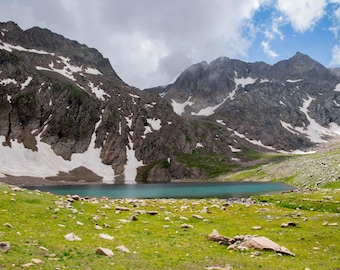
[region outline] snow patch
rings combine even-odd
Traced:
[[[291,79],[287,79],[286,82],[291,83],[295,83],[303,81],[303,79],[297,79],[293,80]]]
[[[222,120],[216,120],[217,123],[222,125],[224,126],[228,125]]]
[[[253,144],[256,145],[266,148],[270,150],[277,150],[271,146],[267,146],[263,144],[260,140],[255,140],[247,138],[246,136],[236,131],[233,131],[234,134],[239,137],[244,139]]]
[[[262,79],[261,78],[260,83],[266,83],[271,81],[268,79]]]
[[[86,67],[88,68],[85,68],[84,72],[91,75],[103,75],[101,72],[94,68]]]
[[[108,94],[102,89],[98,86],[94,86],[94,84],[90,81],[88,84],[88,85],[90,88],[92,92],[97,98],[98,99],[104,101],[105,101],[105,96],[110,97],[110,95]]]
[[[153,130],[160,130],[162,126],[161,123],[161,119],[157,119],[156,118],[152,119],[147,119],[148,124],[152,127]]]
[[[280,120],[282,127],[283,127],[290,132],[297,135],[299,134],[290,123],[286,123],[286,122]]]
[[[83,153],[79,153],[71,155],[71,161],[65,160],[60,156],[56,155],[52,150],[51,146],[41,141],[41,135],[47,127],[46,124],[44,129],[40,134],[36,136],[38,151],[33,151],[24,147],[23,143],[19,143],[15,140],[11,142],[11,147],[5,146],[4,147],[5,137],[0,135],[0,170],[2,174],[17,176],[47,177],[52,176],[58,176],[59,171],[68,172],[78,167],[83,166],[87,168],[103,178],[102,182],[113,183],[114,176],[114,172],[111,166],[102,163],[100,157],[101,148],[95,148],[96,129],[101,124],[101,119],[96,125],[95,130],[91,138],[90,144],[87,150]]]
[[[0,80],[0,85],[5,86],[9,84],[17,84],[17,81],[15,79],[7,78],[8,79],[4,79]]]
[[[23,51],[33,53],[45,55],[47,54],[50,55],[55,55],[54,53],[50,53],[42,50],[31,49],[27,49],[21,46],[12,45],[4,42],[0,40],[0,50],[5,50],[9,52],[12,52],[14,50]]]
[[[231,145],[229,145],[230,148],[233,153],[239,152],[243,151],[241,149],[235,148]]]
[[[172,100],[172,104],[171,104],[176,114],[181,115],[184,113],[186,105],[187,106],[192,106],[194,103],[190,101],[192,97],[190,96],[188,99],[188,100],[183,103],[180,103],[176,102],[173,98]]]
[[[21,90],[24,90],[26,86],[28,86],[32,79],[31,75],[30,77],[29,75],[25,82],[21,84]]]
[[[197,142],[196,147],[197,148],[203,148],[204,147],[202,143],[201,142]]]
[[[334,90],[332,91],[340,92],[340,83],[336,85]]]
[[[128,136],[129,143],[126,147],[126,155],[127,159],[126,163],[124,167],[125,183],[130,184],[134,184],[137,182],[135,181],[137,174],[137,168],[144,165],[142,161],[138,161],[135,154],[134,146],[133,142],[131,138],[133,136],[133,132],[130,132],[130,136]]]
[[[7,94],[7,100],[10,104],[11,102],[11,95]]]
[[[308,96],[308,99],[305,99],[301,108],[300,106],[300,111],[305,114],[308,121],[309,121],[309,125],[304,127],[304,128],[299,127],[295,127],[295,131],[296,130],[301,133],[306,134],[307,136],[312,142],[317,143],[323,143],[328,142],[325,140],[321,138],[327,135],[330,136],[334,136],[334,134],[328,129],[324,127],[319,124],[313,119],[308,115],[308,108],[314,99],[314,98]]]
[[[209,116],[214,114],[216,109],[222,105],[227,99],[226,97],[222,102],[214,106],[209,106],[200,110],[198,113],[192,112],[191,111],[191,115],[202,116]]]

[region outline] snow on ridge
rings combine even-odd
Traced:
[[[151,119],[147,119],[148,124],[152,127],[153,130],[160,130],[162,126],[161,123],[161,119],[158,119],[155,118]]]
[[[49,55],[55,55],[54,53],[50,53],[42,50],[32,49],[28,49],[18,45],[12,45],[8,43],[6,43],[0,40],[0,50],[5,50],[9,52],[13,52],[11,51],[15,50],[29,52],[44,55],[48,54]]]
[[[204,147],[202,143],[201,142],[197,142],[196,147],[197,148],[203,148]]]
[[[230,148],[233,153],[239,152],[243,151],[241,149],[235,148],[231,145],[229,145]]]
[[[92,92],[97,98],[98,99],[104,101],[105,101],[105,96],[110,97],[111,97],[110,95],[105,92],[105,91],[98,86],[94,86],[94,85],[95,84],[90,81],[88,84],[88,85],[90,88]]]
[[[340,92],[340,83],[338,83],[335,87],[336,88],[332,91]]]
[[[266,83],[271,81],[268,79],[262,79],[261,78],[260,83]]]
[[[217,123],[222,125],[225,126],[226,126],[226,124],[223,120],[219,120],[217,119],[216,121]]]
[[[191,111],[191,115],[200,116],[209,116],[214,114],[216,109],[222,105],[223,105],[223,104],[227,99],[226,97],[222,102],[214,106],[209,106],[200,110],[198,113],[192,112]]]
[[[8,79],[4,79],[0,80],[0,85],[5,86],[9,84],[17,84],[17,81],[15,79],[7,78]]]
[[[21,89],[19,90],[24,90],[26,86],[28,86],[31,81],[33,78],[30,76],[29,75],[25,82],[21,84]]]
[[[187,106],[191,106],[195,103],[190,101],[192,97],[190,95],[188,99],[188,100],[183,103],[179,103],[177,102],[173,99],[172,98],[172,102],[171,104],[176,114],[181,115],[184,113],[186,105]]]
[[[277,150],[271,146],[267,146],[263,144],[260,140],[255,140],[247,138],[246,136],[234,130],[231,130],[235,135],[246,140],[251,143],[255,145],[256,145],[266,148],[270,150]]]
[[[236,85],[237,86],[242,85],[240,86],[244,88],[247,85],[254,84],[256,82],[257,78],[245,77],[241,77],[243,78],[234,78],[234,81]]]
[[[84,72],[91,75],[103,75],[100,71],[94,68],[88,67],[86,68],[85,68]]]
[[[291,79],[287,79],[286,82],[291,83],[295,83],[303,81],[303,79],[294,79],[296,80]]]
[[[301,108],[300,106],[300,111],[305,114],[308,121],[309,121],[309,125],[304,127],[305,128],[299,127],[295,127],[295,131],[296,130],[301,133],[306,134],[307,136],[312,142],[317,143],[323,143],[327,142],[326,140],[322,139],[322,137],[327,136],[334,136],[334,133],[332,132],[328,129],[324,127],[319,124],[313,119],[308,115],[308,108],[312,102],[315,98],[308,96],[308,99],[305,99]]]

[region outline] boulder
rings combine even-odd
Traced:
[[[0,242],[0,251],[6,252],[9,251],[10,247],[10,242]]]
[[[71,241],[81,241],[82,239],[76,235],[72,232],[73,233],[70,233],[64,236],[66,240]]]
[[[111,249],[99,247],[96,250],[96,254],[103,255],[109,257],[113,257],[114,255],[113,251]]]

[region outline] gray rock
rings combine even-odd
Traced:
[[[0,250],[4,252],[8,252],[10,248],[10,242],[0,242]]]
[[[113,251],[111,249],[99,247],[96,250],[96,254],[103,255],[109,257],[113,257],[114,255]]]

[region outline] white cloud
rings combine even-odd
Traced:
[[[285,15],[287,19],[294,29],[295,31],[300,32],[304,32],[313,28],[317,21],[325,15],[325,9],[327,5],[327,0],[278,0],[277,5],[277,9],[281,11]]]
[[[271,58],[275,58],[279,56],[276,52],[270,49],[270,47],[269,42],[266,41],[262,41],[261,44],[262,47],[264,52]]]
[[[330,65],[331,66],[339,66],[340,64],[340,47],[339,45],[335,45],[332,50],[332,59]]]
[[[170,83],[181,72],[191,64],[205,60],[209,62],[220,56],[227,56],[233,58],[246,58],[253,38],[252,33],[252,18],[254,14],[266,0],[185,0],[160,1],[156,0],[114,0],[108,1],[74,0],[49,1],[41,0],[29,1],[19,0],[0,1],[0,15],[3,20],[15,20],[19,26],[26,29],[35,25],[52,30],[67,37],[96,48],[106,57],[110,59],[111,64],[122,79],[128,83],[141,88]]]

